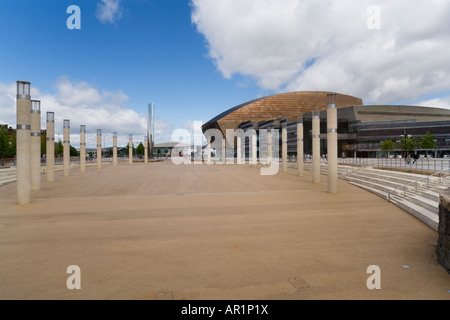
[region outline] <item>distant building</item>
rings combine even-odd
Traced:
[[[405,134],[417,138],[424,136],[427,132],[434,134],[437,146],[436,150],[427,150],[417,149],[417,153],[424,154],[431,151],[435,156],[440,157],[450,154],[450,110],[438,108],[397,105],[364,105],[361,99],[345,95],[337,94],[338,130],[338,154],[342,157],[376,157],[385,156],[386,152],[382,151],[380,143],[385,140],[399,142]],[[311,113],[316,106],[320,110],[321,126],[321,154],[327,154],[327,147],[326,96],[328,92],[294,92],[271,96],[251,101],[230,109],[207,122],[202,128],[203,132],[209,129],[219,129],[225,137],[226,129],[244,129],[242,130],[255,129],[258,133],[259,129],[278,130],[281,144],[281,124],[287,121],[288,139],[288,155],[297,155],[297,117],[303,114],[304,122],[304,154],[312,154],[312,128]],[[246,138],[243,142],[248,157],[250,139]],[[402,148],[397,148],[393,153],[402,154]],[[236,140],[233,145],[236,149]]]
[[[173,154],[173,152],[177,152],[179,156],[180,152],[181,152],[183,156],[190,156],[192,151],[192,148],[190,144],[181,143],[177,142],[164,142],[166,143],[155,144],[154,147],[154,156],[159,157],[171,157]],[[174,148],[177,147],[176,149]]]

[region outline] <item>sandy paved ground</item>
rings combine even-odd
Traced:
[[[339,180],[339,195],[326,194],[326,176],[320,185],[312,185],[310,173],[299,179],[294,169],[274,176],[260,176],[257,168],[246,166],[199,165],[173,166],[170,161],[163,163],[121,165],[117,168],[106,166],[99,172],[91,167],[84,176],[74,169],[70,177],[57,176],[57,182],[48,185],[43,175],[43,191],[33,193],[33,204],[22,207],[15,205],[15,183],[0,187],[0,299],[155,299],[158,293],[171,291],[175,299],[450,299],[450,276],[435,261],[436,232],[402,210],[371,194]],[[66,286],[68,265],[78,265],[81,269],[81,290],[69,291]],[[381,269],[381,290],[368,290],[366,285],[368,265],[378,265]]]

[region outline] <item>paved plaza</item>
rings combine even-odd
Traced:
[[[42,175],[42,191],[32,193],[32,203],[21,207],[16,204],[16,182],[0,186],[0,299],[153,299],[164,296],[178,300],[217,299],[272,299],[281,300],[304,299],[450,299],[450,277],[436,261],[435,249],[438,234],[420,221],[387,201],[340,180],[338,195],[327,194],[326,175],[320,184],[312,184],[311,172],[301,178],[296,176],[296,168],[273,176],[261,176],[258,168],[247,165],[193,165],[175,166],[169,161],[155,163],[120,164],[117,168],[105,164],[101,171],[89,166],[85,175],[72,168],[69,178],[57,171],[55,183],[47,183]],[[66,268],[75,264],[81,268],[81,290],[68,290]],[[381,267],[381,290],[369,290],[365,284],[369,276],[366,272],[371,264]]]

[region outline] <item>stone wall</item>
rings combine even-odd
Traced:
[[[440,198],[439,215],[439,224],[438,229],[439,237],[437,247],[436,249],[438,262],[443,266],[446,271],[450,273],[450,189],[441,194]]]

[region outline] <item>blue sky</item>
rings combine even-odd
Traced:
[[[117,131],[125,136],[132,133],[143,138],[143,116],[148,102],[155,102],[158,124],[156,142],[167,141],[175,128],[189,128],[193,121],[207,121],[227,109],[255,98],[280,92],[302,90],[329,90],[361,97],[365,103],[396,103],[428,105],[449,108],[449,42],[448,1],[433,0],[425,5],[416,0],[390,1],[323,0],[320,4],[299,0],[96,0],[1,0],[0,8],[0,122],[14,122],[13,84],[18,80],[30,81],[35,90],[32,99],[41,99],[43,111],[54,111],[63,118],[70,117],[74,125],[87,124],[90,132],[102,127],[107,132]],[[70,30],[65,26],[69,15],[65,12],[71,4],[81,8],[81,30]],[[375,3],[381,10],[381,29],[371,31],[365,23],[369,17],[366,8]]]
[[[121,3],[124,7],[121,19],[113,23],[102,23],[96,17],[97,1],[55,1],[3,0],[0,4],[0,42],[3,48],[0,52],[0,81],[6,83],[22,80],[30,81],[34,87],[46,92],[53,92],[55,83],[59,77],[66,76],[75,81],[85,81],[94,87],[112,91],[123,91],[129,98],[125,105],[139,113],[145,113],[146,104],[153,101],[156,105],[158,118],[179,127],[189,120],[206,121],[225,109],[260,94],[260,90],[254,86],[243,88],[236,85],[236,80],[225,80],[208,57],[204,38],[198,33],[190,18],[191,9],[188,2],[179,0],[125,1]],[[73,3],[81,8],[81,30],[69,30],[66,26],[67,15],[66,10]]]

